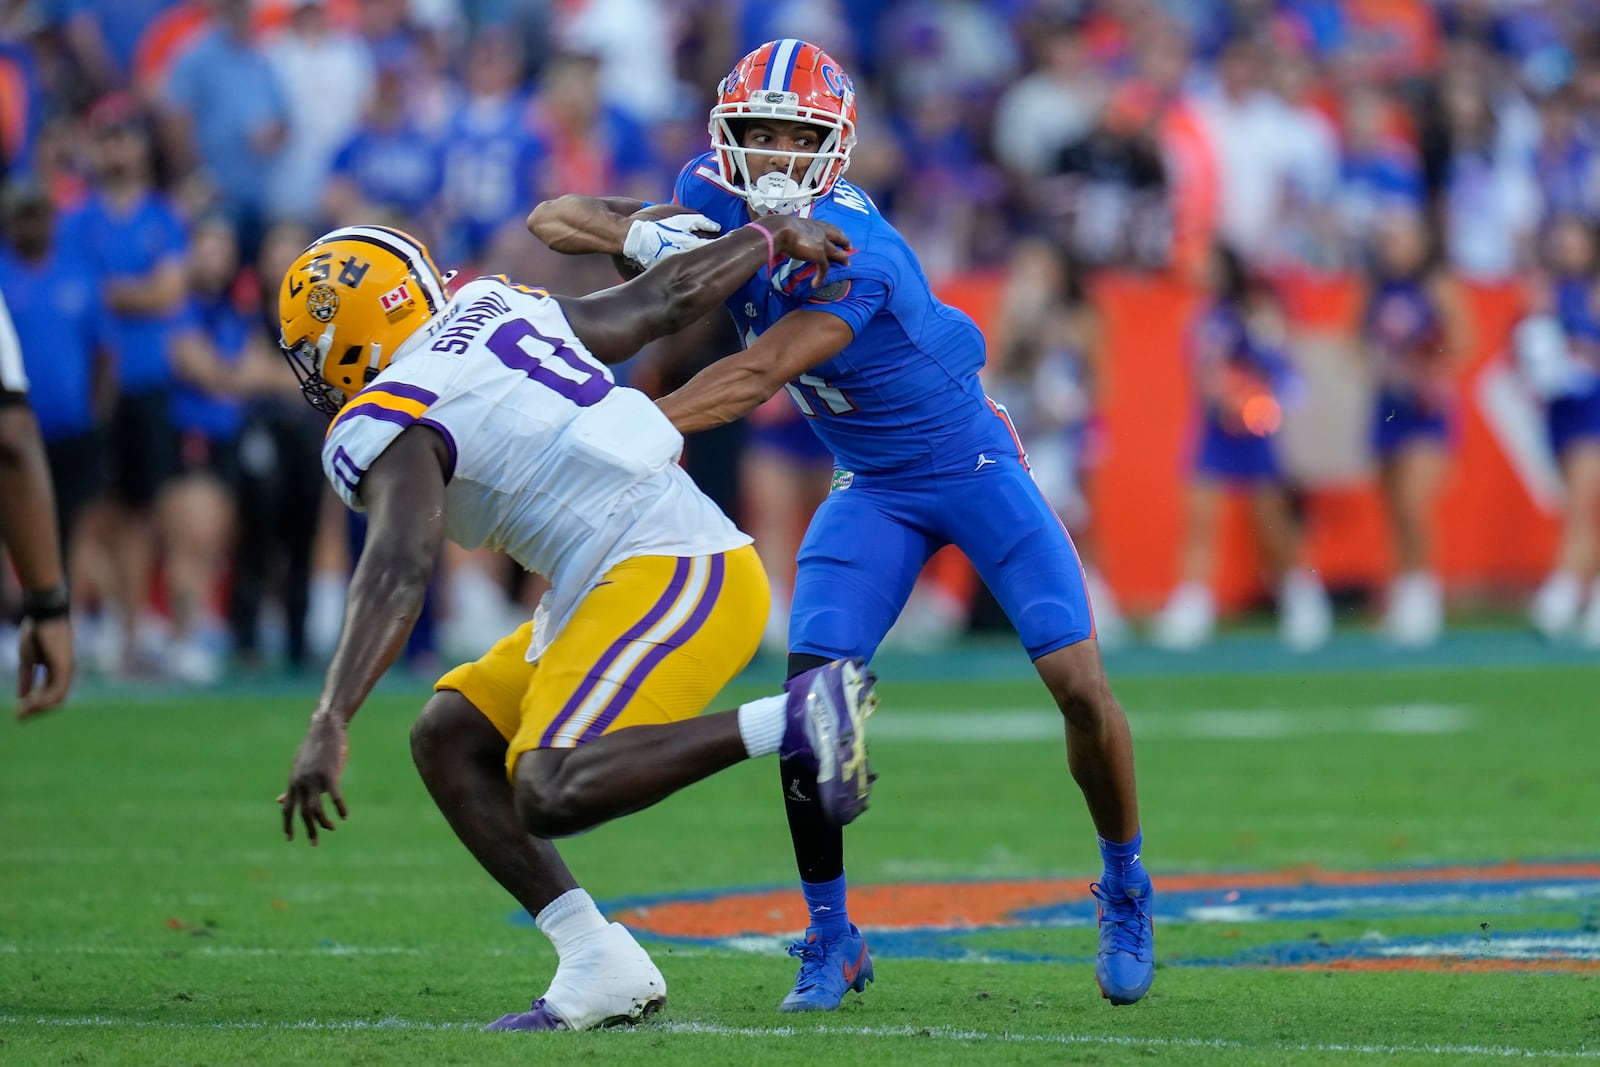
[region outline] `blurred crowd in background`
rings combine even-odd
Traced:
[[[1177,583],[1147,632],[1160,645],[1192,649],[1213,633],[1218,500],[1242,491],[1259,526],[1260,567],[1287,644],[1311,649],[1328,637],[1330,594],[1303,559],[1294,478],[1273,448],[1282,421],[1318,384],[1297,369],[1288,293],[1296,277],[1359,278],[1358,346],[1368,359],[1374,404],[1370,459],[1388,510],[1395,573],[1373,600],[1396,643],[1428,644],[1445,623],[1431,506],[1452,451],[1453,374],[1473,341],[1459,286],[1517,280],[1529,294],[1512,346],[1529,394],[1548,410],[1550,453],[1565,478],[1566,526],[1543,587],[1527,590],[1536,627],[1600,644],[1596,533],[1600,514],[1600,318],[1593,292],[1600,203],[1600,1],[1584,0],[4,0],[0,5],[1,290],[18,331],[51,461],[86,667],[117,676],[167,675],[199,685],[255,664],[313,665],[330,652],[360,531],[322,484],[318,445],[326,422],[303,402],[278,355],[274,301],[282,268],[320,231],[351,222],[381,222],[417,233],[442,267],[582,292],[616,281],[609,260],[558,258],[525,233],[524,216],[539,200],[570,192],[668,199],[678,169],[704,147],[715,85],[745,51],[778,36],[813,40],[845,64],[859,93],[859,139],[849,174],[908,238],[936,286],[999,277],[986,378],[1018,424],[1040,481],[1087,557],[1103,642],[1122,633],[1116,597],[1093,565],[1117,547],[1095,538],[1089,488],[1105,434],[1096,417],[1105,356],[1097,282],[1112,273],[1178,278],[1203,293],[1181,342],[1196,409],[1185,523]],[[757,540],[778,594],[768,639],[777,646],[799,530],[828,488],[832,462],[781,394],[743,424],[689,442],[690,471]],[[410,652],[415,668],[477,653],[524,618],[541,585],[494,556],[452,551]],[[629,382],[658,395],[739,343],[720,319],[650,348],[622,371]],[[983,608],[971,581],[934,570],[892,640],[917,646],[959,634]]]

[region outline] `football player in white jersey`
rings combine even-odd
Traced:
[[[280,804],[286,837],[300,819],[312,844],[334,825],[322,796],[346,816],[338,779],[348,754],[347,724],[373,685],[398,656],[417,617],[443,539],[502,550],[553,583],[534,618],[475,661],[446,673],[411,732],[414,761],[443,814],[478,862],[534,916],[561,959],[546,995],[491,1025],[492,1029],[583,1029],[642,1017],[665,1001],[665,979],[623,926],[607,923],[548,841],[639,809],[744,758],[781,753],[817,766],[820,796],[841,826],[863,810],[870,785],[863,726],[875,703],[873,680],[860,661],[835,661],[792,681],[783,693],[708,716],[696,716],[754,654],[768,612],[769,589],[749,539],[701,494],[678,464],[683,438],[645,394],[616,385],[607,366],[708,313],[776,256],[806,260],[823,271],[849,254],[842,232],[826,224],[785,217],[743,227],[613,288],[582,298],[556,296],[497,277],[474,279],[452,298],[424,246],[400,231],[368,225],[337,229],[310,245],[288,269],[279,292],[282,344],[310,402],[333,417],[323,450],[324,471],[345,503],[369,514],[368,538],[353,578],[342,633]],[[636,221],[644,240],[674,240],[683,227],[642,212]]]

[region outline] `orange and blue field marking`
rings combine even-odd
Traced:
[[[1575,910],[1600,907],[1600,860],[1572,860],[1339,871],[1308,867],[1268,871],[1157,875],[1157,923],[1258,924],[1301,920],[1386,919],[1458,915],[1472,931],[1431,936],[1365,937],[1349,941],[1293,940],[1250,947],[1223,957],[1164,959],[1179,966],[1243,966],[1340,971],[1419,971],[1600,973],[1600,933],[1583,925],[1489,935],[1468,919],[1481,914],[1570,921]],[[875,957],[1006,962],[1084,962],[1081,956],[973,944],[973,934],[1090,926],[1095,919],[1086,877],[901,883],[852,886],[851,914],[869,936]],[[803,931],[807,918],[798,893],[786,887],[710,891],[612,902],[606,911],[644,939],[765,952]]]

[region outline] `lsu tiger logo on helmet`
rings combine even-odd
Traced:
[[[855,143],[856,106],[853,85],[841,66],[819,47],[793,38],[766,43],[744,57],[718,86],[718,99],[711,112],[709,128],[722,180],[740,192],[758,214],[793,214],[829,192],[846,169]],[[751,155],[771,155],[770,151],[744,148],[740,135],[745,119],[768,118],[814,125],[825,132],[816,152],[783,152],[806,164],[801,178],[771,181],[772,175],[764,175],[761,182],[752,179]]]
[[[330,416],[388,366],[403,343],[444,308],[447,301],[446,282],[423,244],[402,231],[380,226],[348,226],[323,235],[304,250],[284,274],[279,295],[280,343],[309,403]]]

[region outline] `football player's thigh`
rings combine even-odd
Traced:
[[[526,658],[531,639],[533,624],[530,620],[499,641],[480,659],[454,668],[436,682],[434,689],[458,691],[481,712],[508,741],[516,734],[520,723],[523,700],[538,670],[538,665],[529,663]]]
[[[996,471],[993,477],[974,478],[968,490],[960,493],[967,506],[949,509],[951,539],[968,557],[1012,623],[1032,659],[1094,636],[1094,626],[1081,564],[1075,548],[1062,523],[1021,465],[1014,471]]]
[[[903,608],[921,570],[936,545],[908,520],[899,500],[889,493],[869,491],[859,484],[830,494],[814,515],[798,554],[796,580],[791,610],[789,652],[835,658],[857,656],[869,659]]]
[[[569,748],[627,726],[667,723],[694,717],[749,662],[757,647],[771,600],[766,575],[752,546],[702,557],[640,557],[621,563],[608,572],[604,582],[581,601],[564,628],[541,657],[539,676],[524,698],[520,727],[507,754],[510,769],[522,752],[538,748]]]

